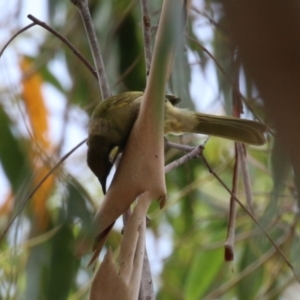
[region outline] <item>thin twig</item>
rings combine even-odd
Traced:
[[[227,257],[229,261],[231,255],[233,259],[233,251],[235,220],[235,212],[236,210],[233,203],[232,199],[245,209],[246,211],[258,226],[284,258],[286,262],[290,267],[293,271],[296,277],[293,267],[265,230],[263,229],[254,216],[237,198],[234,194],[235,190],[231,191],[219,177],[211,168],[203,155],[204,146],[194,147],[173,143],[168,141],[165,143],[170,147],[185,151],[193,150],[186,155],[171,163],[165,167],[165,173],[166,173],[177,167],[182,164],[191,159],[201,156],[210,173],[212,173],[231,195],[231,213],[229,225],[228,237],[225,243],[225,258]],[[237,173],[235,173],[235,177],[237,177]],[[238,161],[235,162],[238,164]],[[232,179],[235,181],[236,179]]]
[[[210,294],[205,297],[203,297],[203,300],[208,300],[217,299],[227,291],[234,286],[244,278],[256,270],[272,258],[276,253],[277,248],[284,244],[288,239],[290,234],[291,233],[287,233],[285,236],[277,240],[278,245],[275,249],[271,248],[266,252],[262,255],[261,255],[259,259],[253,263],[249,265],[239,273],[239,275],[234,277],[229,281],[220,286],[212,291]],[[297,277],[294,271],[293,269],[293,271],[296,277]]]
[[[146,243],[145,246],[142,271],[140,286],[139,292],[139,296],[138,300],[150,299],[149,300],[155,299],[155,295],[154,290],[152,277],[150,265],[147,252]],[[129,208],[122,216],[124,227],[124,229],[128,220],[132,214],[131,208]],[[147,221],[147,216],[146,218],[146,223]]]
[[[2,55],[9,44],[20,34],[30,28],[36,25],[34,24],[36,23],[32,23],[28,25],[16,32],[8,41],[4,46],[0,52],[0,59]]]
[[[229,216],[228,221],[227,238],[226,242],[224,244],[224,248],[225,252],[224,253],[225,261],[233,261],[234,259],[234,253],[235,235],[236,213],[237,210],[236,205],[237,204],[234,198],[231,195],[230,202]],[[235,163],[233,172],[232,187],[232,192],[235,196],[236,195],[238,187],[239,177],[239,160],[237,148],[237,143],[235,143]]]
[[[97,78],[97,74],[95,70],[91,65],[82,55],[69,41],[68,39],[64,37],[59,33],[51,27],[44,22],[29,14],[27,17],[35,23],[33,24],[36,24],[42,27],[47,30],[62,41],[63,43],[67,45],[72,52],[78,57],[91,72],[95,77],[96,78]]]
[[[195,147],[194,146],[192,151],[176,160],[166,166],[165,167],[165,173],[167,173],[188,161],[189,160],[199,157],[204,149],[204,146],[200,145],[200,146]]]
[[[97,73],[99,86],[101,93],[103,99],[110,98],[111,94],[105,70],[105,68],[100,48],[92,19],[90,13],[87,0],[70,0],[78,9],[82,18],[83,22],[89,42]]]
[[[276,249],[285,262],[292,271],[295,277],[300,284],[300,279],[297,274],[295,270],[290,262],[286,257],[284,254],[267,232],[258,221],[255,217],[239,199],[232,193],[228,187],[223,181],[214,171],[209,164],[202,152],[200,155],[203,162],[207,168],[209,172],[215,176],[215,177],[219,182],[225,189],[235,200],[247,213],[251,218],[254,222],[264,234],[271,243]]]
[[[180,144],[172,142],[166,139],[165,138],[165,143],[167,147],[172,148],[186,152],[189,152],[194,150],[195,148],[195,146],[192,146]]]
[[[253,202],[254,204],[253,197],[253,193],[249,170],[247,163],[247,156],[246,149],[244,144],[238,143],[238,146],[237,151],[239,152],[240,168],[243,180],[244,188],[246,198],[247,206],[254,216],[255,214],[254,207]]]
[[[140,285],[139,296],[139,300],[149,299],[150,300],[155,299],[155,295],[154,290],[152,276],[151,272],[150,263],[148,257],[146,245],[145,244],[145,249],[143,263],[141,280]],[[129,208],[122,216],[124,227],[125,227],[128,220],[132,214],[131,208]]]
[[[143,31],[144,45],[144,49],[146,68],[146,73],[147,79],[150,72],[150,69],[152,57],[152,53],[151,34],[151,23],[149,14],[148,1],[146,0],[141,0],[141,7],[143,18]]]
[[[152,277],[151,270],[146,247],[145,246],[145,250],[143,264],[142,275],[139,293],[139,300],[145,300],[143,299],[149,300],[153,300],[155,299],[155,295]]]
[[[146,245],[145,244],[145,249],[143,263],[141,280],[140,285],[139,296],[138,300],[150,299],[148,300],[155,299],[155,297],[152,276],[151,271],[150,264],[147,253]],[[124,227],[125,227],[128,220],[132,214],[131,209],[130,207],[122,216],[123,220]]]
[[[240,143],[236,143],[236,147],[235,150],[238,154],[239,164],[243,180],[244,186],[244,190],[245,192],[247,205],[252,214],[255,215],[254,211],[253,200],[253,193],[252,188],[247,161],[247,154],[246,149],[244,145]],[[242,99],[240,91],[240,83],[239,72],[241,65],[241,59],[240,54],[238,51],[236,55],[232,54],[233,66],[234,70],[233,74],[233,81],[236,88],[232,90],[233,114],[233,116],[239,118],[243,112],[243,108]]]
[[[21,206],[18,211],[10,221],[0,236],[0,241],[1,241],[8,231],[15,220],[20,214],[23,210],[28,202],[42,185],[49,177],[52,174],[57,170],[66,159],[82,145],[86,142],[87,139],[85,139],[82,141],[67,153],[63,156],[49,172],[41,179],[29,194],[25,199],[21,205]]]
[[[225,251],[224,253],[225,261],[233,261],[234,259],[235,232],[236,216],[237,207],[237,203],[231,195],[230,200],[230,204],[228,224],[227,235],[227,239],[224,245]],[[238,94],[237,89],[239,92],[239,66],[238,55],[237,58],[233,55],[234,51],[231,51],[232,55],[231,56],[233,68],[233,81],[237,88],[232,90],[232,113],[234,117],[240,118],[241,113],[243,109],[241,99]],[[232,185],[232,192],[235,196],[237,194],[239,179],[239,174],[240,164],[238,146],[239,143],[235,143],[235,163],[233,172]]]

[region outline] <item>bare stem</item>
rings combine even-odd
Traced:
[[[202,152],[200,155],[202,159],[203,162],[207,168],[210,173],[214,175],[214,176],[225,189],[246,212],[254,222],[267,238],[271,243],[283,259],[288,266],[292,271],[295,277],[300,284],[300,279],[297,274],[293,266],[279,247],[276,243],[258,221],[255,217],[239,199],[232,193],[228,187],[223,181],[214,171],[209,164],[206,159]]]
[[[230,199],[230,204],[228,224],[227,235],[227,239],[224,245],[225,251],[224,253],[225,261],[233,261],[234,259],[235,230],[236,218],[237,204],[232,195]],[[232,54],[231,56],[233,68],[233,82],[235,83],[236,89],[232,89],[232,106],[233,104],[232,110],[233,116],[239,118],[243,108],[242,105],[241,99],[238,94],[237,89],[239,92],[239,69],[238,58],[235,58],[231,50]],[[240,160],[239,159],[238,143],[235,143],[235,163],[233,172],[232,185],[232,192],[235,196],[237,194],[239,179]]]
[[[251,214],[255,215],[253,201],[253,193],[251,181],[249,173],[249,169],[247,163],[247,155],[245,145],[238,143],[238,145],[237,149],[239,153],[240,167],[240,168],[242,175],[244,187],[245,194],[248,208],[253,213]]]
[[[176,160],[166,166],[165,167],[165,173],[167,173],[188,161],[189,160],[199,157],[204,149],[204,148],[201,144],[200,146],[194,147],[193,147],[192,151]]]
[[[155,295],[154,290],[152,276],[151,271],[150,264],[147,253],[146,244],[145,246],[145,250],[144,254],[142,272],[140,285],[139,296],[139,300],[149,299],[150,300],[155,299]],[[132,215],[131,208],[130,208],[122,215],[124,227],[126,224],[131,215]]]
[[[238,276],[236,276],[231,279],[215,289],[209,294],[205,297],[202,299],[205,300],[217,299],[223,295],[234,286],[235,286],[243,279],[247,276],[252,273],[267,262],[271,260],[276,254],[276,249],[270,248],[269,250],[261,255],[258,260],[249,265],[240,272],[239,272]],[[288,233],[277,240],[276,244],[280,247],[286,243],[289,240],[290,236],[290,232],[288,232]]]
[[[244,186],[244,190],[245,192],[247,205],[252,214],[255,215],[254,211],[253,202],[253,193],[251,183],[247,161],[247,154],[246,149],[244,145],[240,143],[235,143],[235,150],[239,161],[239,165],[241,172],[243,180]],[[240,118],[243,111],[242,98],[241,99],[240,87],[239,72],[241,65],[241,59],[239,51],[236,56],[232,54],[233,68],[234,69],[233,76],[233,81],[236,87],[232,92],[233,112],[233,116]]]
[[[17,36],[23,32],[24,32],[28,29],[36,25],[34,24],[36,23],[32,23],[28,25],[16,32],[8,41],[1,50],[0,53],[0,59],[2,55],[7,47]]]
[[[193,146],[185,145],[172,142],[168,141],[170,140],[165,139],[166,146],[170,148],[172,148],[183,151],[188,152],[192,151],[196,148]]]
[[[88,38],[96,69],[98,80],[99,85],[101,93],[103,99],[110,98],[111,94],[105,70],[105,68],[100,48],[92,20],[89,9],[87,0],[70,0],[78,9],[82,18],[83,22]]]
[[[137,299],[142,300],[147,299],[151,300],[155,299],[155,296],[153,283],[152,276],[149,259],[148,258],[146,246],[145,245],[145,249],[143,263],[141,281],[140,283],[139,298]]]
[[[234,259],[234,251],[235,235],[236,213],[236,203],[235,199],[231,196],[230,201],[229,220],[228,224],[227,239],[224,245],[225,251],[224,255],[225,259],[225,261],[233,261]],[[239,154],[237,150],[237,143],[235,143],[235,162],[232,182],[232,193],[235,195],[237,191],[239,178]]]
[[[150,72],[150,69],[152,57],[152,53],[151,34],[151,23],[149,13],[148,3],[147,0],[141,0],[141,7],[143,18],[143,31],[144,45],[144,49],[146,68],[146,73],[147,79]]]

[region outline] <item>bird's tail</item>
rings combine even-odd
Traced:
[[[193,124],[192,132],[199,133],[216,136],[244,143],[255,145],[260,145],[264,144],[266,140],[264,134],[268,130],[264,124],[254,121],[243,119],[236,118],[232,117],[218,116],[196,113],[193,117],[195,118]]]

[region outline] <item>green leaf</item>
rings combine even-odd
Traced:
[[[120,52],[119,50],[120,59],[119,71],[120,75],[125,74],[123,73],[128,72],[128,74],[124,77],[123,81],[126,86],[128,90],[132,90],[141,91],[145,89],[146,83],[146,73],[145,69],[144,60],[143,50],[139,36],[140,33],[137,31],[136,22],[132,11],[125,16],[116,33],[116,36],[118,40]],[[133,66],[130,72],[127,70],[132,67]]]
[[[46,242],[37,246],[33,248],[29,256],[29,260],[28,261],[26,278],[27,278],[25,295],[25,299],[35,300],[46,299],[50,299],[46,296],[46,292],[45,288],[49,272],[50,264],[50,243]]]
[[[278,203],[280,195],[283,191],[285,182],[290,174],[291,168],[290,161],[288,155],[283,147],[282,143],[275,137],[274,144],[272,149],[271,158],[271,163],[273,178],[273,189],[272,193],[271,204],[268,208],[269,211],[271,211],[271,215],[275,215],[278,211],[278,207],[279,203]]]
[[[26,175],[30,174],[30,169],[28,159],[26,155],[24,144],[22,144],[22,140],[15,137],[12,132],[12,124],[9,118],[6,113],[0,105],[0,134],[2,142],[0,144],[0,158],[1,164],[15,194],[18,190],[23,180],[25,179]]]
[[[224,258],[223,249],[213,250],[214,251],[200,252],[196,253],[192,262],[190,266],[190,270],[188,271],[187,278],[185,286],[185,299],[200,299],[214,282],[216,276],[220,271],[221,266],[224,264]]]
[[[51,266],[49,274],[49,279],[47,291],[47,299],[60,300],[67,299],[76,276],[79,266],[80,260],[74,256],[74,252],[73,247],[74,240],[72,232],[72,228],[65,223],[54,237],[52,241],[51,256]]]
[[[260,268],[255,269],[247,276],[242,279],[236,287],[237,289],[237,293],[238,299],[249,300],[255,299],[257,294],[258,294],[259,290],[263,285],[263,278],[264,272],[263,267],[258,267]],[[250,265],[254,263],[258,260],[262,253],[262,248],[258,247],[258,243],[252,244],[247,243],[244,248],[241,261],[239,266],[241,271],[246,269]]]

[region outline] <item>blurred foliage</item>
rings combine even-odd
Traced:
[[[8,190],[0,195],[0,233],[4,230],[13,216],[18,215],[13,225],[1,241],[0,276],[0,299],[87,299],[89,285],[93,271],[85,267],[89,258],[77,259],[74,255],[77,238],[82,230],[88,227],[102,196],[98,182],[86,166],[84,146],[73,154],[38,190],[34,195],[29,194],[65,153],[86,137],[89,116],[100,98],[99,88],[94,77],[63,43],[43,29],[36,27],[17,37],[0,58],[1,69],[0,136],[1,185]],[[291,271],[284,263],[274,248],[243,209],[237,207],[235,257],[233,262],[225,262],[223,246],[226,239],[230,196],[199,158],[188,162],[167,174],[168,204],[161,212],[156,202],[151,205],[149,231],[154,237],[149,255],[158,299],[297,299],[289,296],[300,292]],[[219,1],[193,1],[184,43],[178,53],[168,89],[183,99],[181,106],[192,108],[206,107],[209,113],[220,113],[232,114],[232,83],[239,77],[240,91],[245,96],[244,109],[246,118],[254,118],[248,107],[264,120],[263,104],[250,78],[245,75],[242,68],[235,68],[236,50],[233,46]],[[296,225],[294,208],[296,190],[291,166],[286,154],[277,140],[270,135],[264,147],[247,147],[249,172],[251,180],[256,217],[279,245],[298,273],[299,267],[299,230]],[[94,0],[89,3],[103,53],[106,69],[113,94],[128,90],[143,90],[145,86],[145,68],[143,47],[141,10],[138,1]],[[70,40],[86,59],[92,62],[91,54],[80,16],[69,1],[47,0],[48,24]],[[206,145],[204,154],[212,168],[231,189],[235,155],[233,142],[211,137]],[[149,1],[154,40],[162,1]],[[194,145],[204,143],[205,137],[186,135],[182,137],[169,137],[172,141]],[[108,243],[117,253],[121,236],[119,228],[111,233]],[[19,29],[11,11],[7,11],[9,22],[0,28],[14,32]],[[170,148],[166,153],[166,164],[179,158],[183,153]],[[237,196],[245,203],[245,189],[240,179]],[[19,5],[23,3],[16,0],[15,15],[23,17]],[[223,70],[218,67],[206,51],[208,50]]]

